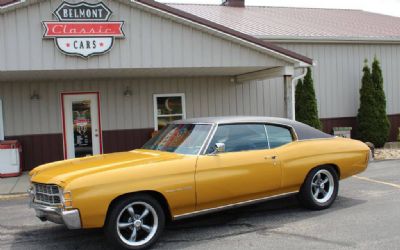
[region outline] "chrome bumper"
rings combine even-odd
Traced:
[[[78,209],[68,210],[64,210],[61,208],[47,206],[35,203],[31,203],[31,207],[35,209],[36,215],[40,220],[45,221],[50,221],[59,224],[64,224],[69,229],[78,229],[82,228],[81,223],[80,215]]]

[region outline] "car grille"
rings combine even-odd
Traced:
[[[61,205],[60,191],[58,186],[57,185],[45,184],[41,184],[35,183],[33,184],[34,188],[34,202],[37,203],[54,206],[55,205]]]

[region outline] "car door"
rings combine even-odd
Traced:
[[[199,156],[196,167],[196,191],[197,199],[196,210],[200,210],[227,205],[253,199],[264,197],[270,192],[279,189],[281,184],[281,168],[278,158],[275,157],[275,149],[270,150],[267,139],[265,124],[224,124],[219,125],[205,153]],[[212,154],[215,143],[225,143],[225,153]]]

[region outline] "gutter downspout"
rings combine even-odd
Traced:
[[[304,78],[308,71],[308,68],[306,67],[303,68],[303,73],[293,78],[291,82],[291,88],[292,106],[292,115],[291,119],[294,120],[296,120],[295,103],[296,102],[295,97],[295,88],[297,84],[296,83],[299,79]]]

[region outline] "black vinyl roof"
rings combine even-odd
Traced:
[[[302,123],[288,119],[283,118],[271,117],[244,116],[243,116],[223,116],[219,117],[213,117],[193,118],[184,120],[174,121],[173,124],[190,124],[197,123],[220,124],[248,123],[264,123],[278,125],[293,128],[297,136],[298,140],[318,139],[327,138],[332,138],[333,136]]]

